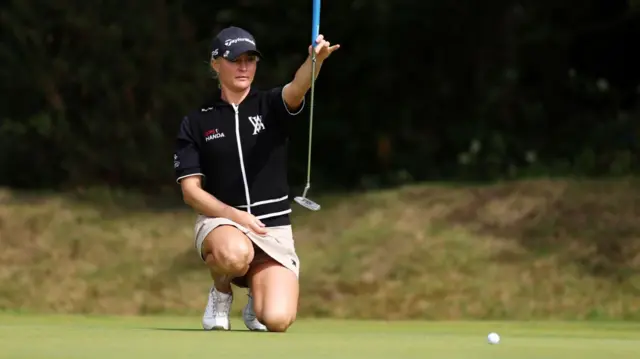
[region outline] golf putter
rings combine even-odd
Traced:
[[[310,108],[308,152],[307,171],[306,185],[303,192],[302,196],[295,197],[294,200],[300,205],[310,210],[315,211],[320,210],[320,205],[313,201],[307,198],[307,194],[310,187],[311,159],[312,140],[313,118],[315,81],[316,63],[316,58],[315,49],[312,48],[311,52],[312,56],[311,91]],[[317,45],[316,40],[319,34],[320,18],[320,0],[313,0],[312,25],[312,42],[313,46]]]

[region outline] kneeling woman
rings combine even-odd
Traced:
[[[291,211],[288,195],[286,152],[288,136],[288,122],[303,110],[305,96],[311,85],[311,55],[299,68],[293,80],[286,85],[267,90],[253,89],[252,84],[261,54],[257,49],[254,37],[243,28],[230,27],[221,31],[214,40],[210,65],[219,80],[220,93],[199,109],[192,112],[183,119],[179,129],[174,156],[174,170],[186,203],[199,213],[195,223],[194,246],[198,254],[207,266],[213,280],[202,321],[203,329],[230,330],[229,317],[233,294],[230,283],[248,289],[249,300],[243,311],[244,324],[251,330],[284,332],[294,322],[297,312],[299,289],[298,281],[300,262],[295,249],[289,215]],[[332,46],[319,35],[316,46],[308,50],[316,52],[316,76],[324,60],[340,46]]]

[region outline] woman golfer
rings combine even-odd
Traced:
[[[296,318],[299,290],[298,281],[300,262],[296,253],[289,214],[291,210],[288,199],[287,164],[288,124],[304,108],[305,96],[311,85],[312,60],[310,51],[316,51],[316,75],[323,63],[340,45],[331,46],[320,34],[315,47],[309,47],[309,56],[288,84],[268,90],[256,90],[252,85],[261,54],[257,49],[254,37],[246,30],[236,27],[227,27],[214,38],[210,64],[219,81],[220,92],[200,109],[192,112],[182,120],[178,133],[174,157],[174,167],[177,180],[181,187],[185,203],[199,213],[195,223],[194,246],[198,254],[208,267],[213,281],[202,320],[203,329],[230,330],[229,315],[233,297],[231,282],[248,290],[248,303],[243,311],[244,324],[251,330],[284,332]]]

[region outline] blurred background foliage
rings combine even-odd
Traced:
[[[470,1],[347,0],[322,2],[321,32],[343,48],[326,62],[318,81],[312,176],[315,188],[330,190],[368,189],[426,180],[484,181],[532,176],[620,176],[640,171],[640,114],[637,103],[640,96],[640,1],[603,1],[497,0],[489,2]],[[203,103],[215,87],[208,70],[209,45],[215,32],[231,24],[244,27],[254,34],[267,59],[259,64],[258,87],[276,86],[290,80],[307,53],[310,36],[311,2],[256,0],[228,2],[184,0],[94,1],[54,0],[10,0],[1,5],[0,75],[2,90],[0,120],[0,185],[24,188],[64,189],[103,185],[152,191],[176,190],[172,169],[173,140],[182,116]],[[291,182],[297,186],[304,185],[308,121],[298,121],[291,154]]]

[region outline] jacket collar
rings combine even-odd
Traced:
[[[231,104],[222,99],[222,93],[220,89],[216,89],[215,94],[214,92],[212,104],[215,106],[228,106]],[[258,90],[251,86],[249,92],[243,101],[243,103],[245,102],[258,93]]]

